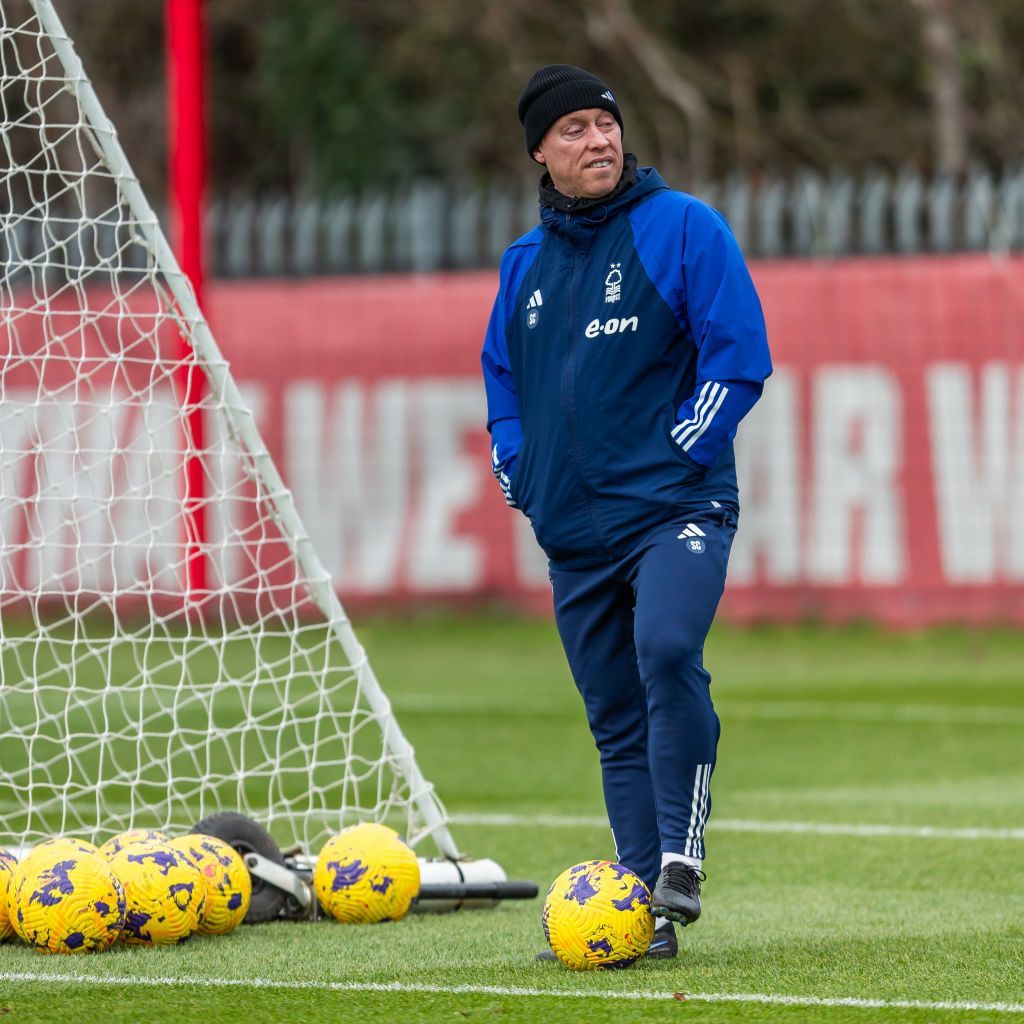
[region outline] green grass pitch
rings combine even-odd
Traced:
[[[17,1024],[41,1021],[309,1021],[524,1021],[859,1022],[1004,1021],[1024,1018],[1024,639],[1015,632],[947,630],[897,636],[865,627],[715,628],[706,655],[723,728],[710,829],[704,918],[684,933],[677,962],[641,963],[626,971],[578,974],[531,959],[543,943],[538,902],[361,928],[324,923],[263,925],[169,949],[118,948],[99,957],[47,958],[10,943],[0,947],[0,1016]],[[512,877],[534,878],[543,887],[574,861],[613,855],[602,813],[597,758],[553,629],[547,622],[438,616],[407,621],[374,619],[356,626],[421,763],[454,817],[453,834],[467,852],[500,860]]]

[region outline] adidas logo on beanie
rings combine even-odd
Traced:
[[[518,103],[518,116],[524,127],[527,151],[531,156],[550,126],[561,117],[576,110],[596,108],[608,110],[624,131],[621,114],[615,98],[608,86],[593,74],[571,65],[553,64],[541,68],[535,72],[521,93]]]

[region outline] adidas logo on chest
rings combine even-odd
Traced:
[[[540,313],[540,308],[543,304],[542,294],[540,289],[536,289],[531,295],[527,303],[527,327],[532,330],[536,327],[539,321]]]

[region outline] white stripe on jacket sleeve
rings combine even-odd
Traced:
[[[699,422],[704,410],[709,402],[713,400],[718,388],[717,383],[708,380],[704,385],[695,404],[693,417],[677,424],[671,432],[674,437],[687,428]]]
[[[686,452],[702,436],[711,425],[717,413],[728,394],[729,390],[725,385],[709,381],[704,386],[697,404],[694,417],[678,425],[672,432],[676,443]]]

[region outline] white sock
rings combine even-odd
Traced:
[[[667,864],[673,862],[682,862],[696,871],[702,871],[702,860],[698,858],[687,857],[681,854],[669,852],[663,852],[661,862],[662,869]]]

